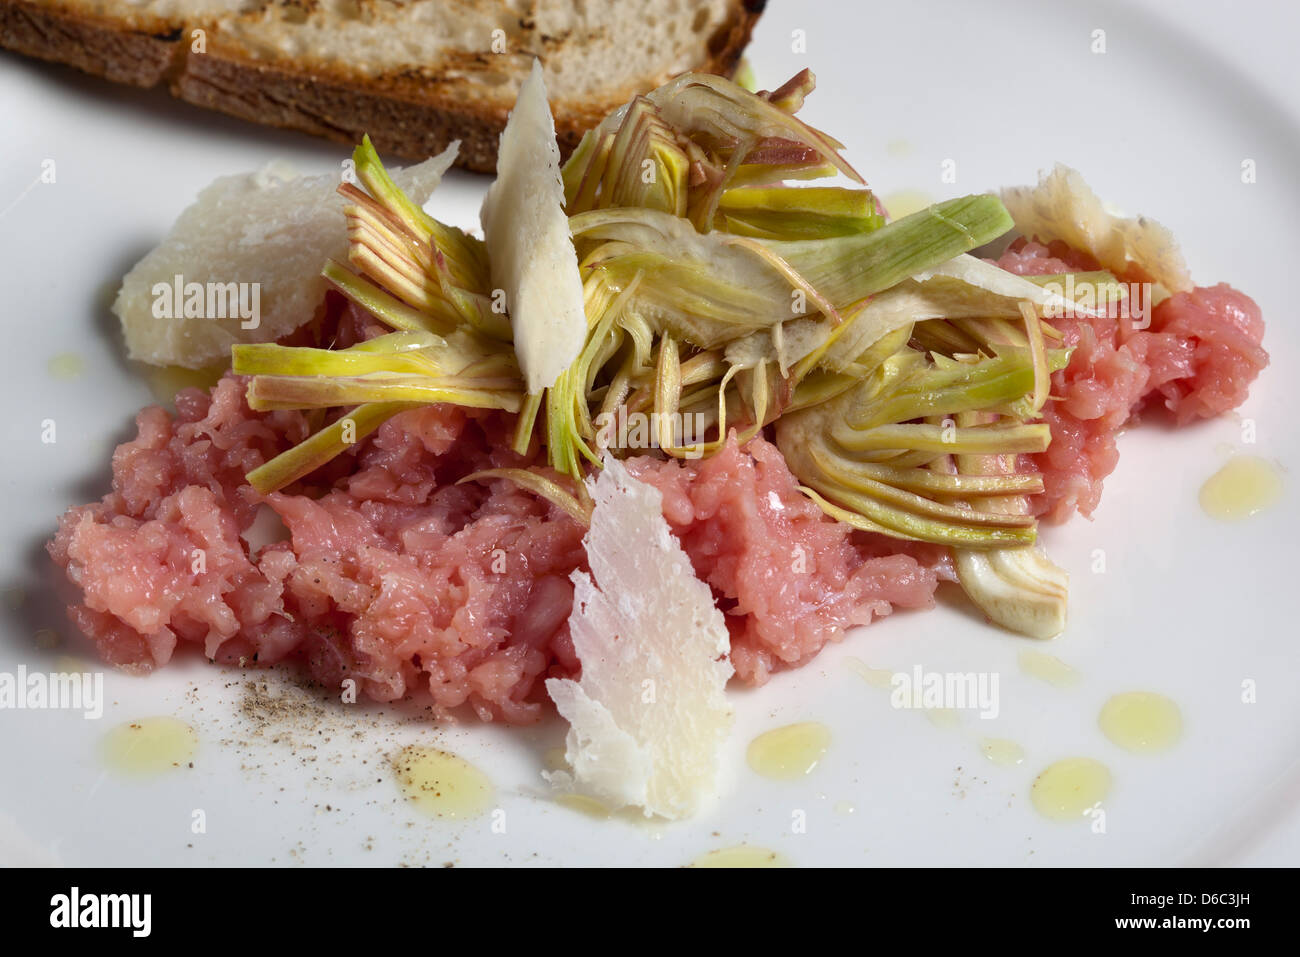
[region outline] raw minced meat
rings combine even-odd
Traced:
[[[140,434],[114,455],[114,490],[102,502],[71,510],[63,518],[50,552],[84,593],[71,615],[111,663],[147,670],[168,662],[179,643],[192,643],[216,661],[268,664],[292,657],[302,660],[316,679],[335,687],[352,677],[363,696],[387,702],[425,686],[441,712],[468,703],[484,717],[529,722],[541,713],[532,685],[551,668],[568,675],[577,665],[565,633],[572,593],[568,575],[584,561],[580,526],[558,509],[504,481],[457,486],[454,479],[476,469],[516,463],[504,448],[504,421],[443,405],[414,410],[384,424],[334,481],[260,499],[244,482],[242,473],[308,433],[299,413],[254,414],[243,403],[244,380],[229,375],[208,395],[193,389],[178,395],[176,419],[153,407],[138,416]],[[291,538],[254,549],[241,538],[262,508],[274,509]]]
[[[944,551],[865,535],[827,517],[801,491],[777,448],[759,437],[741,449],[733,440],[714,456],[681,464],[644,458],[629,465],[633,474],[662,491],[664,516],[680,539],[699,576],[713,587],[728,615],[733,666],[741,679],[762,684],[777,667],[800,665],[815,655],[827,641],[841,637],[848,625],[865,624],[897,607],[930,607],[939,576],[952,577]]]
[[[242,400],[245,380],[229,375],[208,394],[192,389],[178,395],[176,418],[155,407],[139,413],[139,435],[113,455],[114,490],[100,502],[66,512],[49,552],[84,593],[70,614],[110,663],[144,671],[166,663],[183,642],[219,662],[267,665],[287,659],[301,660],[316,680],[334,687],[352,677],[365,697],[386,702],[426,688],[440,715],[467,704],[483,718],[522,723],[538,719],[546,702],[540,678],[573,676],[580,670],[568,633],[572,570],[584,567],[583,528],[561,510],[503,479],[458,485],[455,480],[475,470],[529,463],[506,450],[511,422],[505,415],[437,406],[407,412],[385,424],[353,454],[323,470],[300,489],[259,498],[242,478],[245,472],[309,433],[302,413],[253,414]],[[629,460],[630,469],[665,492],[665,512],[701,577],[711,585],[728,615],[735,667],[742,680],[761,684],[776,666],[802,663],[848,627],[900,607],[928,606],[939,574],[949,575],[942,552],[863,536],[823,516],[802,494],[775,447],[758,437],[742,449],[733,440],[717,457],[681,466],[644,457]],[[243,539],[264,508],[274,509],[290,538],[255,548]]]
[[[142,671],[166,664],[183,644],[218,662],[265,665],[296,659],[318,681],[336,687],[351,677],[364,697],[386,702],[426,690],[439,716],[467,707],[487,721],[534,722],[547,706],[543,678],[576,676],[580,669],[568,632],[573,570],[586,567],[581,526],[562,510],[504,479],[456,484],[466,474],[488,468],[540,465],[540,451],[521,457],[508,450],[514,420],[508,415],[439,405],[405,412],[381,426],[373,436],[289,490],[261,498],[245,481],[244,474],[308,436],[322,420],[301,412],[253,413],[243,399],[246,380],[229,374],[209,393],[191,389],[177,395],[175,417],[154,406],[137,416],[138,435],[113,456],[113,489],[102,501],[67,511],[48,550],[83,594],[69,613],[109,663]],[[740,680],[760,685],[776,670],[805,663],[849,628],[901,608],[928,607],[939,580],[953,578],[947,550],[867,535],[829,519],[803,495],[776,447],[760,436],[742,447],[733,439],[707,460],[680,462],[645,456],[629,459],[629,471],[662,491],[665,518],[727,617],[733,666]],[[1248,297],[1222,284],[1175,295],[1155,308],[1147,330],[1119,317],[1053,320],[1073,352],[1068,366],[1055,374],[1045,416],[1053,431],[1050,449],[1034,458],[1046,485],[1033,510],[1051,521],[1093,511],[1117,458],[1115,433],[1147,406],[1163,406],[1179,424],[1235,408],[1266,361],[1259,309]],[[998,262],[1013,273],[1036,274],[1095,269],[1096,262],[1066,247],[1017,241]],[[325,318],[296,334],[295,342],[347,344],[382,332],[366,314],[335,301]],[[269,508],[287,531],[278,541],[256,542]]]
[[[1245,398],[1250,385],[1269,361],[1261,344],[1264,326],[1259,307],[1251,298],[1223,283],[1176,294],[1153,307],[1147,329],[1132,318],[1143,311],[1132,306],[1114,309],[1101,318],[1065,317],[1050,320],[1073,350],[1068,366],[1052,375],[1051,401],[1044,408],[1044,419],[1051,426],[1052,440],[1048,450],[1033,457],[1044,478],[1045,492],[1033,498],[1034,513],[1056,523],[1067,519],[1076,511],[1090,516],[1100,501],[1103,482],[1118,464],[1117,433],[1147,410],[1163,409],[1179,425],[1218,415],[1237,407]],[[1028,276],[1099,269],[1095,260],[1058,242],[1047,245],[1018,239],[997,262],[1011,272]]]

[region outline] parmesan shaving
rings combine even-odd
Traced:
[[[1057,239],[1078,250],[1089,253],[1106,269],[1122,277],[1135,267],[1149,280],[1160,284],[1171,292],[1188,291],[1193,286],[1187,266],[1171,232],[1156,221],[1144,217],[1124,218],[1113,215],[1092,191],[1078,172],[1058,163],[1050,174],[1041,177],[1037,186],[1012,188],[1002,191],[1001,197],[1021,235],[1046,243]]]
[[[535,395],[550,387],[578,356],[585,342],[587,331],[581,276],[565,210],[559,151],[540,62],[534,60],[533,69],[523,84],[500,140],[497,175],[485,199],[480,215],[491,265],[492,285],[504,292],[514,335],[514,346],[528,392]]]
[[[591,574],[574,572],[575,598],[569,626],[582,671],[580,680],[550,679],[545,684],[560,713],[571,725],[566,738],[566,759],[573,772],[553,772],[545,775],[556,786],[580,791],[612,807],[639,806],[649,816],[679,819],[693,814],[714,787],[720,748],[731,730],[734,714],[723,692],[733,669],[728,659],[729,633],[708,585],[696,577],[689,560],[663,517],[661,492],[631,476],[617,459],[609,457],[596,481],[589,483],[595,505],[585,542]]]
[[[337,174],[300,176],[285,161],[274,161],[260,171],[219,178],[201,192],[197,200],[182,213],[164,240],[126,274],[112,310],[120,318],[130,358],[151,364],[201,368],[229,359],[232,344],[274,341],[313,319],[328,287],[320,268],[330,258],[345,260],[349,247],[342,214],[346,201],[335,192],[341,180]],[[442,153],[418,165],[393,172],[394,182],[417,202],[426,202],[457,155],[457,142]],[[248,318],[238,316],[232,297],[242,306],[257,305]]]

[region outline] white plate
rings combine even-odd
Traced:
[[[983,625],[957,603],[880,622],[760,690],[736,692],[739,720],[716,805],[693,821],[673,825],[594,820],[545,800],[538,770],[561,728],[435,727],[385,711],[332,706],[282,727],[283,742],[253,737],[237,709],[249,675],[191,663],[142,679],[109,672],[107,714],[97,723],[68,712],[0,711],[0,856],[79,864],[683,863],[708,850],[747,842],[776,850],[797,864],[1117,864],[1243,861],[1296,864],[1298,827],[1286,818],[1295,800],[1300,705],[1292,556],[1299,508],[1293,486],[1271,512],[1237,525],[1216,524],[1197,510],[1197,488],[1241,442],[1238,421],[1229,418],[1178,432],[1147,426],[1123,437],[1121,461],[1095,519],[1048,532],[1052,553],[1074,576],[1070,629],[1049,649],[1082,672],[1076,688],[1058,690],[1021,673],[1016,656],[1028,643]],[[764,85],[810,65],[821,81],[805,116],[846,141],[852,161],[882,193],[917,188],[937,198],[1028,181],[1057,159],[1074,165],[1113,203],[1158,217],[1175,231],[1200,282],[1230,281],[1262,303],[1273,362],[1240,413],[1257,423],[1256,453],[1294,467],[1298,333],[1293,319],[1300,143],[1294,106],[1277,98],[1293,89],[1294,67],[1282,45],[1300,23],[1273,3],[1236,3],[1231,25],[1215,22],[1213,4],[1119,6],[934,1],[883,5],[775,2],[762,20],[749,54]],[[3,614],[0,670],[51,667],[55,654],[86,652],[62,615],[55,570],[41,550],[61,509],[104,493],[109,454],[150,392],[124,361],[106,304],[116,282],[208,180],[283,156],[313,170],[334,167],[344,153],[329,144],[243,125],[146,93],[98,84],[71,71],[0,57],[7,134],[0,172],[8,345],[2,356],[4,458],[0,582],[26,599]],[[460,824],[425,819],[400,801],[382,755],[417,739],[455,750],[495,779],[507,827],[496,834],[491,817]],[[897,709],[843,666],[850,653],[879,668],[998,672],[1002,714],[989,722],[967,713],[956,730]],[[195,767],[143,785],[105,774],[96,748],[109,726],[150,714],[176,714],[195,725],[201,740]],[[1026,799],[1035,774],[1057,758],[1077,754],[1101,759],[1115,775],[1104,834],[1039,818]],[[1107,696],[1128,689],[1160,690],[1181,704],[1187,731],[1180,746],[1156,758],[1137,758],[1110,745],[1096,725]],[[803,719],[827,723],[834,743],[814,773],[789,785],[760,779],[744,765],[745,745],[758,731]],[[436,199],[436,212],[472,223],[484,180],[454,173]],[[1010,769],[989,764],[975,746],[987,734],[1022,743],[1026,761]],[[50,377],[46,360],[71,351],[83,358],[86,371],[71,382]],[[56,653],[34,648],[33,633],[54,627],[65,639]],[[56,183],[33,185],[46,158],[56,161]],[[1258,682],[1258,703],[1241,703],[1242,680]],[[1258,183],[1241,183],[1242,160],[1256,160]],[[56,420],[57,443],[40,442],[42,420]],[[1107,552],[1106,574],[1089,571],[1096,548]],[[956,161],[956,184],[939,181],[944,160]],[[1089,52],[1096,29],[1105,30],[1107,53]],[[206,812],[207,833],[191,833],[194,810]],[[794,30],[803,30],[807,53],[792,52]]]

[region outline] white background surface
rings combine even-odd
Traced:
[[[1196,508],[1197,488],[1241,442],[1238,422],[1227,419],[1175,433],[1155,425],[1128,434],[1096,519],[1048,531],[1047,545],[1073,576],[1071,627],[1048,649],[1081,671],[1078,687],[1058,690],[1021,674],[1015,659],[1027,642],[986,627],[957,603],[880,622],[761,690],[735,694],[740,716],[717,804],[694,821],[671,825],[595,821],[543,799],[541,751],[559,742],[563,729],[436,728],[386,712],[328,708],[319,729],[288,728],[281,744],[252,739],[235,711],[246,675],[189,663],[144,679],[108,674],[109,709],[100,723],[65,713],[0,712],[0,856],[75,863],[685,863],[705,851],[744,842],[775,848],[796,864],[1007,864],[1298,863],[1299,857],[1300,672],[1293,605],[1297,501],[1292,473],[1281,505],[1243,525],[1215,524]],[[882,194],[917,188],[937,198],[1029,181],[1058,159],[1080,169],[1103,197],[1172,227],[1199,282],[1231,281],[1262,303],[1273,361],[1240,413],[1257,421],[1257,453],[1295,469],[1297,336],[1293,310],[1300,145],[1293,50],[1297,14],[1283,2],[1059,4],[1025,2],[777,3],[762,18],[749,55],[764,87],[810,65],[821,84],[803,116],[846,142],[850,160]],[[0,670],[50,667],[54,654],[87,654],[61,614],[56,571],[41,550],[61,509],[105,492],[108,457],[150,392],[124,359],[107,305],[119,279],[211,178],[285,156],[310,171],[336,168],[345,151],[326,143],[240,124],[148,93],[103,85],[66,70],[0,55],[0,108],[7,145],[0,155],[0,226],[10,343],[0,354],[5,469],[0,478],[0,585],[26,597],[0,619]],[[507,834],[490,834],[487,817],[461,825],[425,819],[399,801],[382,755],[413,740],[449,748],[490,773],[507,814]],[[1003,712],[992,722],[967,714],[956,731],[901,710],[842,666],[849,653],[879,668],[998,672]],[[150,714],[178,714],[200,731],[197,767],[144,785],[105,775],[96,747],[111,725]],[[1055,759],[1076,754],[1101,759],[1115,774],[1104,835],[1038,818],[1026,800],[1033,777]],[[1155,758],[1127,755],[1102,738],[1095,720],[1105,698],[1122,690],[1160,690],[1182,706],[1187,732],[1177,749]],[[801,719],[825,721],[835,739],[820,768],[796,784],[766,782],[744,767],[744,746],[756,732]],[[436,214],[470,225],[486,182],[457,172],[434,200]],[[983,735],[1014,738],[1028,754],[1019,768],[989,765],[975,745]],[[86,373],[70,383],[49,377],[46,360],[70,351],[84,358]],[[65,638],[57,653],[34,649],[33,632],[52,626]],[[45,158],[57,161],[57,184],[31,187]],[[40,420],[58,421],[58,444],[40,444]],[[1244,678],[1258,681],[1258,704],[1239,703]],[[1107,53],[1089,53],[1092,30],[1107,30]],[[1241,184],[1242,159],[1257,161],[1258,183]],[[207,834],[189,833],[193,809],[207,812]],[[939,183],[944,159],[957,161],[957,184]],[[1107,574],[1089,572],[1095,548],[1107,551]],[[806,30],[807,54],[789,52],[794,29]],[[807,834],[789,833],[797,811],[806,813]]]

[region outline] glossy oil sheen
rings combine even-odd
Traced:
[[[1031,803],[1039,813],[1052,820],[1071,821],[1081,820],[1087,812],[1103,801],[1109,793],[1111,785],[1111,774],[1103,764],[1091,758],[1073,757],[1056,762],[1043,771],[1034,781],[1031,792]]]
[[[788,862],[775,852],[764,848],[747,845],[739,845],[733,847],[712,851],[695,859],[689,866],[699,868],[776,868],[789,866]]]
[[[1279,469],[1269,461],[1255,456],[1238,456],[1231,459],[1202,485],[1199,495],[1200,504],[1206,515],[1222,521],[1237,521],[1254,515],[1274,504],[1282,496],[1283,482]]]
[[[398,753],[391,762],[403,795],[420,811],[431,816],[453,819],[466,819],[480,815],[491,807],[494,795],[494,788],[489,778],[476,767],[458,756],[437,749],[420,746],[410,746]]]
[[[782,727],[763,733],[752,740],[747,751],[747,763],[758,774],[774,780],[790,780],[802,777],[812,772],[829,747],[831,736],[829,728],[819,722],[803,722]]]
[[[104,737],[102,746],[105,764],[110,771],[129,776],[155,776],[176,768],[187,767],[192,761],[197,749],[198,739],[193,727],[171,716],[142,718],[120,725],[110,730]]]
[[[1171,748],[1182,737],[1182,717],[1178,705],[1168,697],[1154,692],[1126,692],[1110,697],[1099,714],[1099,726],[1109,740],[1127,750],[1140,753],[1158,752]]]

